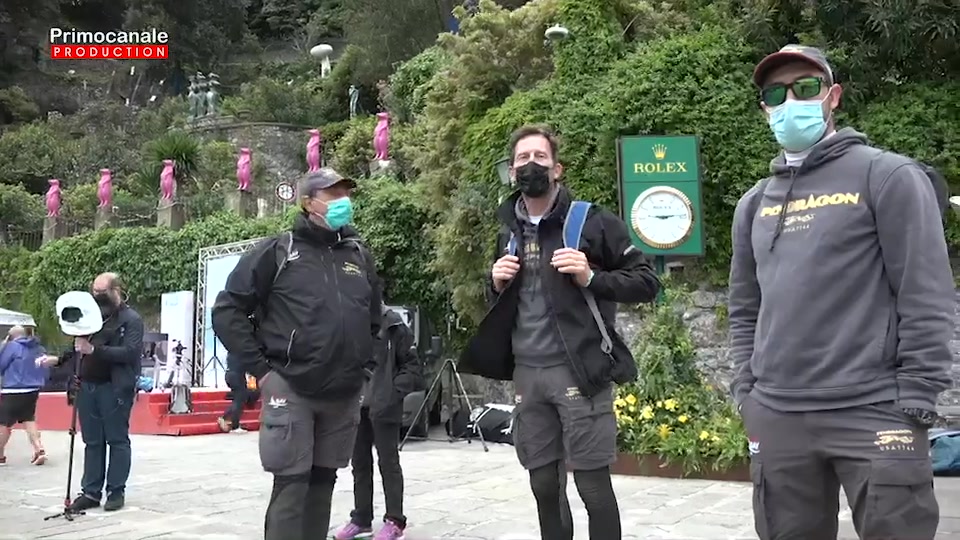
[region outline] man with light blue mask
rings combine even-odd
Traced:
[[[356,184],[328,167],[304,175],[297,185],[301,213],[296,218],[292,230],[267,239],[241,257],[212,309],[212,329],[228,351],[239,359],[242,370],[257,377],[262,402],[259,438],[260,459],[263,469],[273,475],[273,488],[265,520],[265,540],[305,540],[324,537],[329,527],[333,491],[338,469],[349,465],[360,419],[362,388],[375,369],[374,340],[381,328],[381,290],[373,259],[350,224],[353,211],[350,195]]]
[[[756,532],[762,540],[785,538],[826,540],[838,538],[839,488],[845,490],[857,532],[861,539],[885,538],[934,540],[940,514],[934,492],[927,431],[936,419],[936,396],[949,385],[954,287],[937,197],[930,179],[917,163],[903,156],[870,147],[865,136],[849,128],[836,130],[833,115],[843,94],[823,53],[812,47],[790,45],[762,60],[753,74],[770,127],[784,151],[771,162],[771,175],[742,196],[734,213],[729,310],[731,349],[735,373],[731,388],[748,432]]]

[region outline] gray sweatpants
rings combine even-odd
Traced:
[[[779,412],[765,406],[749,395],[743,403],[741,412],[750,441],[751,464],[750,471],[754,487],[753,500],[756,530],[761,540],[829,540],[838,538],[839,489],[843,487],[851,509],[856,530],[862,540],[934,540],[939,521],[939,509],[934,492],[927,430],[914,426],[893,401],[846,409],[800,413]]]

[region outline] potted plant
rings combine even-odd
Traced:
[[[689,295],[681,289],[668,289],[661,302],[646,309],[644,326],[638,338],[635,355],[639,371],[638,382],[619,387],[615,403],[618,427],[618,461],[613,467],[614,473],[653,476],[684,477],[748,481],[748,441],[740,418],[725,392],[707,383],[697,368],[695,347],[684,321],[684,310],[689,304]]]

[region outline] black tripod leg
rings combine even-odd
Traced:
[[[78,419],[78,411],[77,402],[81,390],[77,389],[72,405],[70,429],[69,430],[70,439],[67,478],[67,482],[64,503],[64,509],[61,513],[43,518],[45,521],[61,517],[65,518],[68,521],[73,521],[74,515],[85,515],[84,511],[74,512],[70,510],[72,485],[73,465],[75,453],[75,447]],[[74,377],[79,381],[80,365],[81,361],[79,356],[76,361]],[[71,389],[67,387],[67,396],[68,402]]]
[[[472,407],[461,377],[454,363],[451,361],[451,368],[453,372],[460,395],[467,406],[468,414],[473,411]],[[477,433],[485,452],[489,452],[489,449],[485,441],[481,429],[475,429],[476,433]]]
[[[442,366],[427,392],[423,401],[416,414],[412,420],[411,427],[407,432],[405,436],[398,446],[398,451],[401,451],[409,438],[410,438],[412,429],[417,426],[417,423],[424,411],[439,383],[442,377],[446,363],[446,361]],[[429,421],[427,427],[429,431]]]

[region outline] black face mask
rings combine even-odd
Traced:
[[[530,197],[540,197],[546,194],[550,188],[549,168],[534,162],[530,162],[515,169],[515,177],[517,186],[521,193]]]
[[[106,293],[103,293],[94,295],[94,299],[100,308],[103,315],[106,316],[112,313],[115,309],[115,305],[112,298]]]

